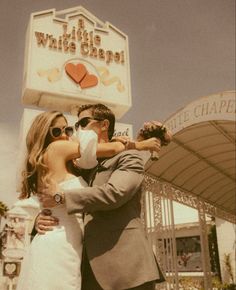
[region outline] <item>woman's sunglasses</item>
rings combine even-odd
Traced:
[[[57,127],[50,127],[49,131],[52,137],[56,138],[60,137],[64,132],[66,135],[66,136],[71,137],[73,135],[74,129],[72,126],[68,126],[63,128]]]
[[[77,131],[79,127],[84,128],[93,120],[99,121],[103,121],[103,119],[89,117],[86,117],[82,118],[82,119],[75,123],[75,128]]]

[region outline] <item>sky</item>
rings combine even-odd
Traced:
[[[145,120],[156,119],[163,121],[180,109],[200,97],[235,89],[235,1],[231,0],[127,0],[85,0],[44,0],[40,1],[24,0],[0,0],[0,7],[1,14],[0,23],[0,32],[1,36],[0,53],[0,144],[0,200],[9,205],[13,204],[17,198],[15,186],[15,180],[19,150],[20,136],[19,132],[24,106],[21,102],[25,40],[25,35],[30,13],[54,8],[58,10],[69,8],[81,5],[102,21],[108,21],[129,36],[132,107],[118,122],[133,124],[135,133]]]

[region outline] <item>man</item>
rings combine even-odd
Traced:
[[[84,233],[84,253],[82,269],[82,290],[120,290],[125,289],[148,290],[155,289],[155,283],[164,281],[163,275],[160,271],[155,258],[148,241],[140,218],[141,208],[141,186],[143,179],[144,163],[138,151],[134,149],[122,152],[111,158],[100,160],[96,169],[92,171],[88,179],[90,187],[61,193],[59,188],[46,188],[43,192],[41,199],[44,203],[53,205],[53,200],[52,196],[56,197],[57,202],[65,203],[69,214],[81,212],[85,214],[84,221],[85,226]],[[102,104],[80,106],[78,114],[78,120],[77,124],[81,129],[94,130],[98,136],[98,142],[109,142],[113,135],[114,131],[115,117],[111,110]],[[39,233],[47,229],[47,224],[38,222]],[[49,218],[48,225],[53,224]]]

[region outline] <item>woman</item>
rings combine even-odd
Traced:
[[[27,135],[26,141],[28,153],[24,175],[22,191],[20,198],[27,198],[37,193],[41,185],[46,183],[49,179],[59,183],[62,189],[83,187],[87,186],[86,182],[80,177],[76,177],[70,169],[72,160],[79,158],[79,166],[86,164],[87,169],[95,166],[97,162],[95,157],[110,157],[126,149],[124,145],[120,142],[116,142],[97,144],[97,135],[92,131],[84,131],[78,142],[70,140],[73,133],[73,127],[69,127],[65,118],[59,111],[44,112],[36,117]],[[52,209],[52,214],[60,219],[60,224],[51,231],[43,235],[36,235],[32,242],[24,259],[18,283],[17,290],[81,290],[81,277],[80,272],[82,248],[83,229],[82,216],[68,215],[64,205],[60,205]],[[157,150],[159,143],[155,137],[147,140],[136,142],[137,149],[142,150]],[[92,153],[96,151],[96,155]],[[83,159],[87,159],[85,163]],[[82,157],[80,152],[83,152]]]

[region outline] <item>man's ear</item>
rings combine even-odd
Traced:
[[[103,131],[108,131],[109,125],[110,124],[109,120],[105,119],[104,121],[103,119],[102,130]]]

